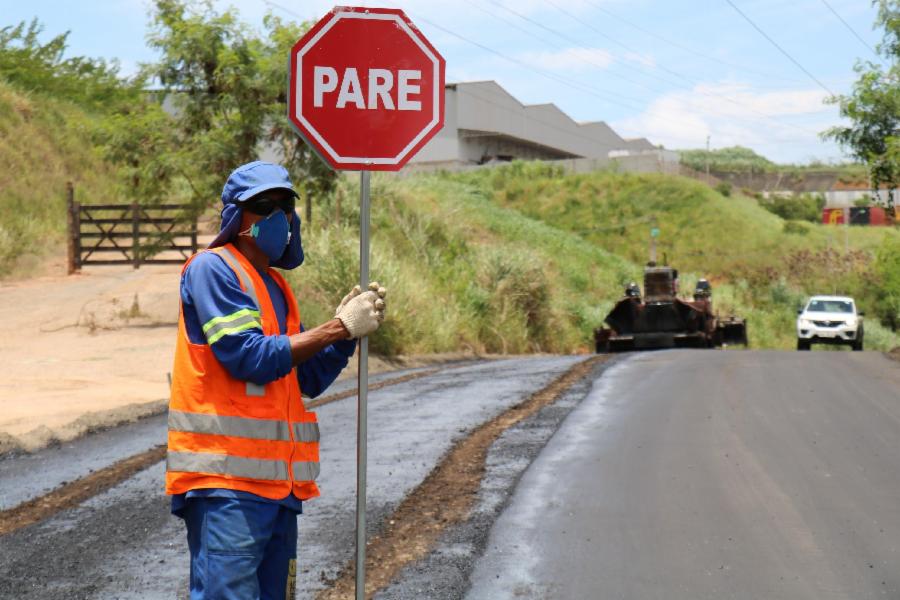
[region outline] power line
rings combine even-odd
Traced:
[[[263,3],[269,6],[276,8],[294,16],[301,19],[307,20],[307,17],[303,17],[297,13],[285,7],[270,0],[262,0]]]
[[[416,20],[423,22],[449,35],[499,57],[507,61],[573,88],[582,91],[611,103],[635,110],[642,110],[641,107],[632,105],[608,98],[608,94],[587,86],[580,82],[571,80],[530,64],[524,61],[507,55],[457,33],[433,22],[420,15],[416,15]]]
[[[539,40],[550,46],[559,47],[559,46],[541,37],[535,36],[533,33],[518,25],[512,21],[504,18],[488,10],[473,0],[464,0],[467,4],[512,28],[528,36]]]
[[[573,83],[570,79],[559,76],[502,53],[450,30],[427,19],[420,15],[415,15],[416,20],[423,22],[441,31],[524,68],[599,98],[604,99],[595,88],[585,86],[577,81]],[[664,115],[655,111],[614,100],[607,100],[607,102],[635,110],[642,111],[651,116],[669,118],[671,115]],[[816,135],[819,133],[790,123],[784,123],[757,111],[751,110],[751,112],[756,112],[768,120],[781,125],[785,125],[806,133],[812,133]],[[713,94],[700,91],[703,95],[720,97],[736,104],[741,105],[732,99],[717,94]]]
[[[487,10],[480,6],[472,0],[464,0],[470,5],[497,20],[517,30],[534,39],[536,39],[551,47],[561,51],[565,51],[571,49],[538,36],[524,28],[517,25],[513,22]],[[654,92],[660,92],[662,91],[650,87],[644,83],[618,73],[612,72],[607,70],[606,74],[645,88]],[[607,66],[594,61],[582,56],[578,59],[600,69],[605,70]],[[638,103],[643,101],[619,93],[615,94],[620,98]],[[578,48],[580,49],[589,50],[585,48]]]
[[[417,21],[423,22],[453,37],[479,48],[484,51],[497,56],[520,67],[537,73],[547,78],[593,96],[609,103],[633,110],[642,111],[642,107],[615,99],[622,98],[636,102],[640,102],[639,100],[599,90],[576,80],[564,77],[532,65],[524,61],[507,55],[437,24],[419,15],[415,15]],[[298,13],[281,6],[276,5],[268,0],[261,1],[273,5],[287,13],[302,19]]]
[[[704,59],[715,62],[728,67],[741,70],[759,76],[769,78],[776,78],[784,81],[796,83],[796,80],[758,71],[746,66],[721,59],[717,57],[700,51],[672,40],[666,37],[644,28],[637,24],[606,9],[599,4],[591,0],[586,0],[588,4],[598,11],[623,23],[644,34],[661,41],[671,46]]]
[[[839,13],[825,0],[820,0],[848,30],[866,47],[877,57],[878,55],[877,51],[871,46],[857,33],[855,29],[851,27],[847,21],[843,19]]]
[[[724,0],[737,12],[755,29],[773,45],[777,49],[800,69],[813,81],[830,95],[834,96],[835,94],[792,56],[785,50],[742,11],[730,0]]]
[[[517,25],[513,22],[485,9],[472,0],[464,0],[470,5],[497,20],[517,30],[534,39],[538,40],[551,47],[564,52],[571,49],[550,41],[545,38],[538,36],[524,28]],[[607,65],[600,64],[584,56],[578,56],[577,59],[587,63],[605,71],[605,74],[614,77],[656,93],[664,93],[665,90],[652,87],[645,83],[607,69]],[[588,52],[592,49],[583,46],[577,41],[531,20],[524,16],[503,6],[497,5],[501,8],[523,19],[548,31],[570,43],[576,44],[576,49]],[[618,93],[618,97],[638,103],[643,101]],[[655,76],[655,78],[669,85],[678,85],[675,83]]]
[[[584,48],[580,41],[547,26],[519,12],[500,3],[496,0],[490,0],[492,4],[505,11],[510,13],[523,20],[560,38],[581,48]],[[591,28],[600,36],[634,54],[639,54],[638,52],[601,31]],[[546,0],[548,4],[552,5],[580,23],[584,23],[583,22],[561,8],[550,0]],[[676,85],[676,84],[655,74],[644,74],[669,85]],[[643,65],[639,61],[623,56],[625,60]]]
[[[793,128],[806,133],[819,134],[801,126],[786,122],[749,107],[745,104],[726,95],[715,92],[696,89],[698,82],[680,73],[659,65],[659,68],[684,81],[688,82],[689,86],[681,85],[654,74],[648,75],[667,84],[712,98],[717,98],[743,108],[748,111],[758,115],[766,120]],[[499,3],[495,0],[491,0],[493,4],[506,11],[571,43],[582,49],[588,50],[579,41],[565,34],[559,32]],[[574,15],[551,0],[544,0],[577,22],[581,23],[598,34],[634,54],[639,54],[636,50],[610,36],[593,26],[579,19]],[[655,92],[659,91],[644,84],[631,81]],[[630,60],[641,65],[640,61]]]
[[[670,116],[616,99],[622,98],[636,102],[641,101],[618,94],[612,95],[607,92],[598,90],[581,82],[557,75],[544,69],[539,68],[524,61],[505,54],[444,27],[418,14],[414,16],[417,21],[423,22],[449,35],[514,64],[520,67],[534,72],[542,76],[615,105],[637,111],[642,111],[651,116],[670,118]],[[773,122],[791,127],[803,132],[817,134],[811,130],[789,123],[784,123],[757,111],[750,110]],[[296,12],[266,0],[262,1],[298,18],[303,18]],[[698,92],[704,95],[720,97],[736,104],[740,104],[732,99],[720,95],[703,92]],[[726,135],[711,128],[711,132],[721,136]],[[552,32],[556,35],[563,35],[556,32]]]

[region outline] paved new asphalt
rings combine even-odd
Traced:
[[[53,598],[154,600],[186,597],[188,569],[187,552],[183,523],[169,514],[169,499],[163,494],[164,466],[162,462],[76,507],[43,522],[0,537],[0,597],[20,600]],[[519,402],[586,357],[534,357],[496,361],[484,361],[445,370],[424,378],[369,392],[368,526],[376,532],[402,499],[423,480],[457,439]],[[354,557],[356,457],[356,397],[317,407],[322,434],[320,486],[324,495],[306,504],[300,522],[298,597],[309,598]],[[36,460],[32,457],[11,457],[0,473],[0,491],[18,483],[34,491],[41,486],[25,480],[41,477],[38,467],[45,464],[55,480],[65,477],[66,457],[79,456],[82,447],[91,460],[70,459],[72,473],[84,471],[87,463],[101,466],[97,441],[86,438]],[[140,444],[148,447],[165,441],[165,423],[159,419],[126,428],[131,432],[104,432],[101,438],[110,440],[107,463],[118,447],[133,447],[116,440],[140,438]]]
[[[900,598],[900,365],[876,353],[814,352],[669,351],[636,355],[607,370],[526,471],[508,505],[493,528],[466,598],[473,599],[737,599],[798,600]]]
[[[900,598],[900,365],[874,352],[669,351],[623,356],[574,387],[557,402],[505,432],[491,448],[477,504],[468,522],[448,528],[431,555],[404,570],[379,599],[625,598],[630,599],[831,599]],[[0,538],[0,598],[185,598],[187,568],[183,524],[168,514],[161,463],[110,490],[48,520]],[[458,438],[528,396],[584,357],[536,357],[474,364],[370,393],[369,524],[374,530]],[[317,408],[323,427],[323,497],[311,503],[301,521],[299,598],[307,598],[353,556],[355,397]],[[9,490],[29,470],[51,465],[52,478],[64,478],[64,455],[81,472],[104,447],[88,438],[42,458],[11,457],[0,463],[0,490]],[[159,440],[164,434],[160,418],[127,431],[107,432],[107,451],[130,449],[136,439]]]

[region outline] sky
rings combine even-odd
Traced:
[[[553,103],[577,121],[606,121],[623,137],[643,137],[671,149],[745,146],[781,163],[838,162],[847,159],[840,146],[820,139],[819,132],[842,122],[836,107],[822,102],[831,94],[849,94],[855,77],[853,67],[859,59],[879,61],[874,52],[881,33],[873,28],[877,10],[867,0],[541,0],[383,0],[379,2],[357,1],[355,5],[402,8],[447,60],[447,82],[495,80],[524,104]],[[134,73],[140,63],[153,61],[156,55],[145,43],[153,3],[147,0],[85,0],[74,5],[70,0],[0,0],[0,28],[36,17],[44,26],[44,39],[70,30],[68,55],[118,59],[123,73]],[[263,17],[268,11],[286,20],[316,21],[335,5],[317,0],[213,0],[220,10],[232,7],[249,26],[261,29]]]

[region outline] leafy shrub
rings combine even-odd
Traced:
[[[776,165],[764,157],[747,148],[739,146],[724,148],[708,151],[700,149],[694,150],[684,150],[680,151],[682,163],[696,170],[705,170],[708,163],[711,170],[750,173],[759,173],[774,170]]]
[[[878,292],[878,316],[885,325],[896,331],[900,325],[900,238],[886,236],[878,250],[875,267],[875,271],[879,279]]]
[[[714,189],[721,195],[726,197],[730,197],[732,192],[732,187],[731,183],[725,181],[721,181],[716,185]]]
[[[20,90],[32,93],[38,93],[47,97],[64,98],[86,108],[107,108],[121,102],[132,100],[139,94],[140,82],[129,83],[120,79],[118,73],[118,63],[84,57],[63,58],[66,48],[68,32],[54,37],[44,45],[37,39],[44,29],[36,18],[29,23],[21,22],[17,25],[0,28],[0,77]]]
[[[786,220],[801,220],[816,223],[820,222],[825,200],[821,194],[813,194],[802,193],[789,196],[772,196],[759,200],[760,206]]]

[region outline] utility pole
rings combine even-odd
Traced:
[[[710,183],[710,163],[709,165],[710,157],[710,135],[707,135],[706,140],[706,179],[708,186]]]
[[[851,274],[851,270],[852,262],[850,257],[849,244],[849,218],[845,219],[844,230],[845,252],[845,275],[844,279]],[[845,292],[848,290],[844,290]]]

